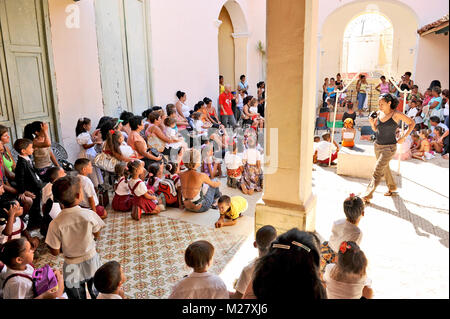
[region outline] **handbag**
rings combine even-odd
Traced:
[[[99,201],[99,205],[106,207],[109,205],[109,196],[108,191],[103,185],[99,185],[98,189],[98,193],[97,196]]]
[[[113,173],[116,165],[121,162],[120,161],[112,156],[107,154],[102,151],[101,153],[97,154],[93,161],[93,164],[103,170]]]

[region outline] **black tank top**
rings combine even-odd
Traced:
[[[398,126],[397,122],[391,117],[390,119],[385,122],[380,121],[379,117],[377,121],[376,143],[380,145],[388,145],[397,144],[396,133]]]

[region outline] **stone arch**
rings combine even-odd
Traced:
[[[391,74],[395,77],[399,78],[405,71],[415,72],[416,50],[418,41],[418,37],[416,32],[418,27],[418,18],[416,13],[407,5],[395,0],[390,1],[380,1],[375,4],[370,1],[354,1],[340,7],[329,14],[325,19],[320,32],[319,53],[319,74],[318,83],[326,76],[333,75],[341,70],[341,64],[343,41],[343,34],[347,24],[360,14],[374,12],[378,13],[386,17],[392,23],[394,30],[394,38],[393,42]]]
[[[230,84],[238,83],[240,74],[247,74],[247,46],[249,34],[247,19],[240,3],[236,0],[226,0],[228,1],[223,1],[221,6],[219,6],[217,15],[218,19],[224,7],[228,13],[232,23],[233,31],[232,36],[234,43],[234,81]],[[218,20],[219,35],[220,33],[220,26],[222,22]],[[220,58],[220,51],[219,53],[218,61]]]

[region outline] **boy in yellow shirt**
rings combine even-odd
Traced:
[[[223,226],[231,226],[236,224],[238,218],[241,217],[243,212],[247,210],[248,206],[247,200],[241,196],[235,196],[231,197],[224,195],[219,198],[218,203],[219,210],[220,212],[220,216],[218,220],[215,224],[215,228],[219,228]],[[230,219],[230,221],[225,221],[225,218]]]

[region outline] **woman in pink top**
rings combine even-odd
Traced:
[[[143,118],[140,116],[135,116],[130,119],[129,123],[131,128],[130,136],[129,134],[127,143],[131,146],[131,148],[137,152],[137,158],[145,162],[146,169],[152,163],[157,162],[162,160],[162,154],[157,157],[151,154],[148,150],[147,144],[143,137],[140,134],[144,127],[143,122]]]
[[[390,85],[388,81],[386,81],[386,77],[384,75],[380,77],[381,83],[378,84],[375,89],[381,94],[390,93]]]

